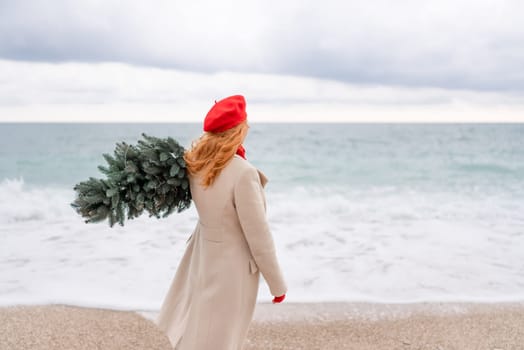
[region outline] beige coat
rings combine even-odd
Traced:
[[[173,346],[178,350],[241,350],[254,311],[258,290],[260,272],[266,281],[272,295],[279,296],[287,292],[287,288],[275,252],[274,242],[266,220],[266,205],[263,187],[267,181],[265,175],[240,156],[235,155],[222,171],[211,186],[206,189],[200,183],[200,177],[190,177],[190,186],[193,200],[200,218],[188,241],[187,247],[161,308],[156,323],[167,335]]]

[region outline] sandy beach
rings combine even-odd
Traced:
[[[266,349],[345,349],[376,350],[409,349],[448,350],[489,349],[524,350],[524,303],[425,303],[403,304],[353,303],[288,303],[283,305],[258,304],[245,346],[245,350]],[[61,305],[44,305],[40,306],[15,306],[0,308],[0,350],[36,349],[171,349],[168,340],[156,326],[153,321],[157,313],[149,311],[124,311]]]

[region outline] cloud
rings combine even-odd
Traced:
[[[429,1],[402,0],[338,1],[275,1],[169,1],[52,1],[0,1],[0,57],[11,60],[47,62],[118,62],[138,65],[212,74],[222,72],[293,75],[340,81],[344,83],[486,91],[524,91],[524,71],[520,68],[524,58],[524,24],[519,17],[524,11],[524,2],[517,0],[451,0]]]
[[[0,122],[11,121],[126,121],[162,121],[166,122],[187,121],[200,122],[214,100],[238,93],[244,94],[247,98],[249,119],[253,121],[313,121],[328,122],[413,121],[417,122],[460,121],[524,121],[524,98],[520,92],[501,92],[359,84],[346,83],[334,80],[275,74],[226,72],[214,73],[197,73],[173,69],[136,66],[120,63],[41,63],[0,60]]]

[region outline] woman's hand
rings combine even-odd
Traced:
[[[281,303],[285,298],[286,294],[284,294],[280,296],[275,296],[273,300],[272,301],[273,304],[277,303]]]

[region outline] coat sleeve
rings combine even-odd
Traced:
[[[287,292],[287,287],[280,267],[277,258],[273,238],[267,222],[265,208],[265,199],[263,190],[257,170],[251,167],[242,172],[235,185],[234,192],[235,204],[241,226],[254,259],[258,267],[269,287],[271,294],[275,296],[279,296]]]

